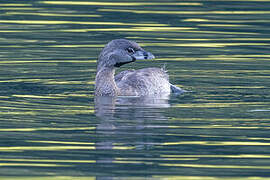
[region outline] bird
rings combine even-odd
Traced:
[[[102,50],[98,58],[97,63],[97,71],[95,79],[95,96],[140,96],[138,97],[147,96],[159,96],[170,95],[170,93],[174,93],[181,94],[185,91],[169,82],[169,76],[164,68],[150,67],[137,70],[126,70],[119,73],[115,75],[116,68],[120,67],[126,64],[134,62],[137,60],[146,60],[155,58],[153,54],[146,51],[141,47],[134,41],[129,40],[125,39],[116,39],[109,42]]]

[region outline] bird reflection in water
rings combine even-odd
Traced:
[[[130,96],[132,97],[124,96],[113,97],[109,96],[96,96],[95,99],[95,115],[101,119],[108,120],[112,120],[118,117],[118,118],[127,119],[133,119],[140,120],[149,117],[149,115],[154,118],[155,118],[155,114],[157,119],[161,119],[161,114],[160,110],[163,108],[167,108],[170,107],[169,102],[169,97],[167,94],[166,96],[152,97],[154,96],[148,97],[140,97]]]
[[[96,162],[99,163],[109,165],[117,160],[114,158],[115,154],[108,155],[108,154],[115,152],[110,150],[117,150],[121,151],[126,150],[148,150],[152,148],[155,144],[159,143],[154,141],[155,134],[154,133],[153,128],[159,128],[156,124],[157,121],[162,121],[167,120],[167,117],[163,115],[164,111],[169,107],[169,96],[163,97],[126,97],[95,96],[95,114],[99,120],[99,124],[97,125],[96,132],[97,138],[96,149],[102,152],[106,151],[107,155],[106,156],[99,156]],[[119,157],[119,151],[117,154]]]
[[[163,120],[167,118],[162,115],[163,110],[162,109],[170,107],[168,101],[170,96],[160,97],[129,97],[125,96],[121,97],[121,96],[116,97],[104,96],[95,96],[95,115],[99,118],[101,123],[98,125],[97,130],[106,130],[104,131],[112,130],[130,128],[130,123],[129,126],[125,125],[131,121],[133,125],[135,125],[137,129],[142,129],[146,122],[156,120]]]

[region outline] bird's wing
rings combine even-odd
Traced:
[[[136,70],[124,70],[126,71],[122,71],[115,76],[114,78],[117,84],[119,82],[123,79],[122,78],[135,71]]]
[[[158,68],[146,68],[142,69],[130,71],[124,71],[119,74],[117,78],[121,80],[117,81],[116,80],[117,85],[122,91],[123,92],[128,92],[128,94],[148,94],[162,92],[163,90],[168,91],[170,91],[169,86],[168,76],[166,72],[162,69]]]

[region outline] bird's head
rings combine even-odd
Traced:
[[[99,56],[98,63],[98,70],[103,67],[119,67],[125,64],[139,60],[150,59],[154,59],[154,55],[151,53],[146,51],[142,48],[135,42],[124,39],[117,39],[109,42],[103,49]]]

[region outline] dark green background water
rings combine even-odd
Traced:
[[[0,176],[4,179],[43,179],[52,179],[44,176],[54,176],[54,179],[134,179],[201,179],[205,180],[220,179],[266,179],[270,178],[270,76],[270,0],[178,1],[40,1],[21,0],[7,1],[1,0],[0,5],[0,163]],[[124,98],[102,100],[103,104],[96,103],[96,114],[93,92],[97,56],[104,45],[109,41],[117,38],[125,38],[134,40],[156,56],[156,60],[138,62],[122,67],[121,70],[128,68],[136,69],[153,66],[162,67],[165,63],[172,82],[185,89],[191,91],[180,96],[172,96],[169,100]]]

